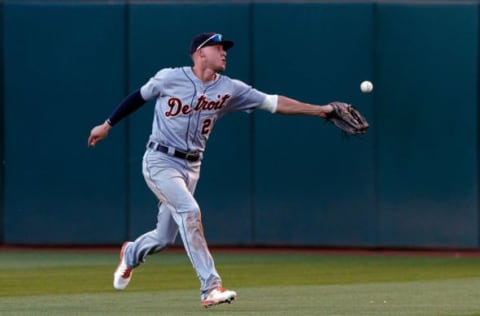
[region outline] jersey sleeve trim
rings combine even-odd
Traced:
[[[259,109],[265,110],[271,112],[271,113],[275,113],[277,109],[278,99],[278,95],[266,95],[264,102],[259,106]]]

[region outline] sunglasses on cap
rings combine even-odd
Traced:
[[[222,43],[223,36],[222,35],[217,33],[218,34],[214,34],[208,38],[203,42],[199,45],[197,46],[196,50],[198,50],[205,46],[206,44],[210,42],[215,43]]]
[[[223,46],[224,50],[230,49],[234,44],[234,42],[229,40],[224,39],[223,35],[219,33],[213,33],[202,33],[194,37],[191,42],[189,47],[189,51],[190,55],[194,54],[198,50],[207,46],[215,45],[219,44]]]

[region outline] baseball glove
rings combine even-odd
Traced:
[[[356,135],[365,133],[369,127],[369,123],[367,121],[363,116],[356,108],[349,104],[341,102],[333,102],[329,104],[333,107],[333,111],[327,114],[326,120],[332,123],[342,130],[345,134],[350,135]]]

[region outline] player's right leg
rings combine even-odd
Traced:
[[[170,208],[165,204],[160,204],[157,220],[157,228],[140,236],[135,241],[124,243],[120,252],[120,261],[114,274],[113,285],[116,290],[124,290],[127,286],[132,276],[134,267],[135,268],[145,261],[148,255],[162,250],[174,242],[178,233],[178,228],[171,215]]]

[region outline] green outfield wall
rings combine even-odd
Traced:
[[[0,121],[2,125],[0,215],[1,244],[83,244],[94,245],[119,244],[155,227],[157,202],[145,184],[141,172],[141,160],[150,131],[154,102],[149,103],[113,128],[108,139],[94,149],[86,148],[90,128],[103,121],[126,94],[142,85],[161,68],[192,64],[187,50],[190,39],[201,31],[218,31],[235,41],[235,47],[229,51],[227,75],[244,81],[265,92],[285,95],[320,105],[339,99],[357,105],[373,125],[367,134],[359,138],[344,138],[334,126],[310,117],[289,117],[262,112],[230,114],[219,121],[210,138],[196,195],[201,206],[207,240],[213,245],[272,245],[352,247],[479,248],[478,161],[479,4],[475,1],[319,1],[291,2],[253,1],[183,2],[85,1],[2,1],[0,7],[1,36]],[[363,95],[358,88],[362,80],[373,80],[375,92]]]

